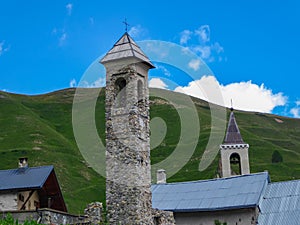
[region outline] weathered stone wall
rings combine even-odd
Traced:
[[[18,196],[17,192],[13,192],[15,193],[0,193],[0,211],[13,210],[18,210]]]
[[[149,125],[149,104],[147,74],[149,68],[143,64],[131,64],[123,62],[125,65],[119,65],[115,63],[110,65],[105,65],[107,77],[106,78],[106,177],[106,195],[107,219],[109,224],[149,225],[153,224],[151,210],[151,179],[150,156]],[[122,89],[117,85],[120,80],[127,85]]]
[[[40,210],[18,211],[5,211],[1,212],[0,216],[5,219],[6,215],[10,214],[14,217],[12,218],[18,219],[19,223],[23,223],[27,220],[31,221],[32,220],[37,221],[38,223],[45,224],[53,225],[81,224],[91,224],[87,217],[74,215],[50,209],[38,209]]]
[[[174,217],[173,212],[166,211],[162,211],[157,209],[152,209],[153,223],[155,225],[176,225]]]
[[[87,221],[88,221],[92,224],[101,224],[99,223],[103,222],[102,214],[103,212],[103,207],[102,203],[98,202],[92,202],[94,203],[90,203],[84,211],[85,216]]]

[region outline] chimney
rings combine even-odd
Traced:
[[[20,168],[27,168],[28,166],[28,158],[26,157],[20,157],[19,160],[19,165],[18,163],[19,167]]]
[[[166,171],[163,169],[159,169],[161,170],[157,170],[157,184],[164,184],[168,183],[166,181]]]

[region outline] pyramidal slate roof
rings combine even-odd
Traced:
[[[154,66],[149,59],[135,42],[126,31],[125,33],[114,45],[111,50],[109,50],[107,54],[102,58],[100,62],[103,64],[112,61],[120,59],[129,58],[134,58],[149,65],[152,69]]]
[[[243,140],[237,124],[234,114],[233,109],[231,109],[230,117],[229,120],[226,135],[224,142],[224,144],[245,144],[245,142]]]
[[[42,188],[47,179],[52,171],[54,170],[54,166],[43,166],[39,167],[31,167],[21,168],[6,170],[0,170],[0,191],[11,190],[32,189],[38,189]]]

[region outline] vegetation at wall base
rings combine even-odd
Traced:
[[[0,225],[42,225],[44,224],[40,224],[36,221],[32,220],[27,220],[23,222],[25,223],[19,223],[19,221],[13,218],[11,214],[9,214],[4,218],[0,218]]]

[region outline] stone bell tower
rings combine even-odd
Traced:
[[[233,110],[231,107],[231,111],[227,129],[225,139],[223,143],[220,147],[221,157],[221,167],[222,177],[228,177],[238,175],[250,174],[250,170],[248,153],[249,145],[243,141],[242,137],[237,124]]]
[[[148,70],[154,68],[154,66],[140,48],[126,32],[114,45],[110,51],[99,61],[106,67],[106,98],[105,103],[106,117],[106,197],[107,217],[109,224],[149,225],[153,224],[151,210],[152,206],[151,199],[151,175],[150,156],[149,125],[149,101],[148,78]]]

